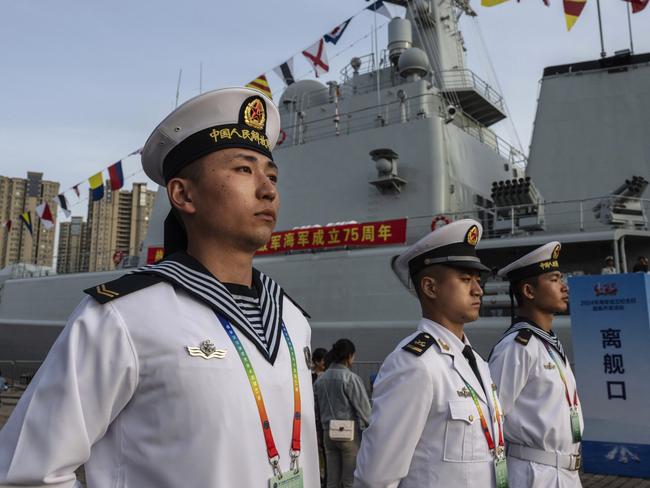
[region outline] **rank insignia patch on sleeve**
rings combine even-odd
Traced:
[[[429,334],[424,332],[417,335],[412,341],[405,345],[402,349],[415,355],[418,356],[422,355],[436,340]]]

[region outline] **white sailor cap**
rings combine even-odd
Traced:
[[[511,282],[515,283],[523,279],[536,276],[553,271],[560,271],[559,257],[561,248],[561,243],[554,241],[546,244],[534,250],[499,270],[498,275],[506,278]]]
[[[158,184],[163,185],[183,168],[197,159],[217,150],[234,147],[254,150],[272,159],[271,152],[277,141],[280,129],[280,116],[277,108],[271,100],[256,90],[248,88],[226,88],[206,92],[187,101],[170,113],[156,128],[149,137],[142,151],[142,163],[145,173]]]
[[[482,227],[480,223],[471,219],[462,219],[438,228],[421,239],[407,249],[404,253],[393,258],[391,265],[394,272],[400,280],[409,290],[414,291],[412,277],[416,276],[420,271],[432,265],[441,264],[458,268],[477,270],[486,272],[491,270],[482,264],[476,254],[475,248],[482,236]]]

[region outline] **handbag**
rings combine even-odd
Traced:
[[[329,435],[331,440],[338,441],[354,441],[355,421],[353,420],[331,420],[329,426]]]
[[[331,440],[336,441],[353,441],[355,432],[355,420],[333,420],[330,420],[328,433]],[[328,392],[325,386],[325,391],[328,403],[332,412],[334,412],[330,401]]]

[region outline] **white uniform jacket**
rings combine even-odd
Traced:
[[[355,488],[373,488],[476,487],[487,488],[496,486],[493,459],[482,430],[477,409],[466,387],[465,381],[475,390],[493,438],[499,438],[489,369],[486,362],[475,353],[484,388],[480,385],[462,351],[466,344],[445,328],[427,319],[421,319],[417,333],[405,338],[383,363],[374,386],[371,421],[363,436],[355,474]],[[401,349],[423,332],[432,336],[434,343],[419,356]]]
[[[540,337],[532,333],[526,345],[516,340],[518,333],[514,332],[505,336],[495,347],[490,357],[490,367],[504,411],[506,442],[559,454],[574,455],[579,453],[579,443],[573,443],[570,422],[570,410],[566,397],[565,388],[555,364]],[[565,488],[581,486],[579,472],[515,458],[508,456],[509,488]],[[567,381],[572,403],[576,384],[569,362],[565,364],[555,349],[553,354],[560,363]],[[580,426],[583,427],[582,409],[579,403]]]
[[[75,487],[75,469],[84,463],[89,488],[134,488],[225,487],[266,488],[272,472],[268,459],[258,411],[242,361],[212,309],[176,283],[161,282],[101,304],[89,296],[78,306],[0,434],[0,486]],[[288,470],[294,402],[290,356],[286,341],[282,338],[273,364],[263,357],[250,340],[234,327],[257,375],[283,470]],[[296,351],[302,406],[302,452],[298,461],[304,470],[305,488],[318,488],[319,478],[311,375],[302,350],[310,344],[310,328],[302,312],[281,293],[280,312]],[[226,350],[225,357],[208,359],[188,354],[188,346],[197,348],[208,338],[218,350]],[[194,285],[208,294],[209,281],[200,276]],[[102,291],[109,295],[113,290],[104,287]]]

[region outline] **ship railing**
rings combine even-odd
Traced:
[[[442,117],[440,94],[428,93],[421,95],[406,97],[402,100],[393,100],[355,110],[344,111],[345,104],[342,100],[338,105],[334,102],[323,106],[326,114],[321,117],[305,120],[303,112],[299,111],[289,114],[291,121],[283,127],[285,138],[280,147],[287,147],[343,135],[347,135],[364,130],[396,124],[405,123],[412,120],[435,117]],[[453,120],[453,125],[490,147],[502,157],[514,165],[525,165],[526,157],[517,149],[494,132],[473,119],[467,114]]]
[[[41,365],[43,361],[25,360],[0,360],[0,371],[5,379],[7,385],[17,388],[23,388],[27,386]]]
[[[478,93],[503,112],[505,111],[503,97],[486,82],[472,71],[468,69],[456,69],[454,70],[446,70],[441,72],[442,86],[442,91],[460,91],[464,89],[472,89]]]
[[[438,222],[451,221],[469,217],[482,222],[484,229],[483,238],[491,238],[530,235],[536,232],[569,233],[600,231],[611,229],[630,228],[645,230],[649,229],[647,218],[650,211],[650,199],[640,198],[628,198],[633,202],[637,202],[642,210],[642,215],[637,224],[632,226],[604,222],[597,218],[593,209],[596,204],[616,197],[607,195],[583,199],[559,201],[547,201],[536,204],[516,205],[501,207],[492,207],[479,206],[460,212],[449,212],[444,214],[445,219],[441,219],[439,214],[413,217],[409,217],[408,226],[408,241],[413,242],[430,231],[434,220]]]
[[[359,63],[356,69],[352,67],[352,62],[340,70],[340,76],[344,83],[348,83],[352,81],[354,76],[365,74],[372,73],[381,68],[390,66],[388,58],[388,52],[385,48],[377,56],[373,53],[351,59],[356,59]]]

